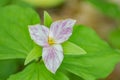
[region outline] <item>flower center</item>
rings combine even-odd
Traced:
[[[55,42],[53,38],[49,37],[48,40],[49,45],[51,45],[55,44]]]

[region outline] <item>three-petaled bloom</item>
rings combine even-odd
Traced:
[[[65,20],[57,21],[51,24],[51,25],[50,29],[43,25],[39,25],[39,24],[29,26],[29,29],[30,35],[33,41],[40,46],[44,47],[43,48],[42,54],[42,58],[45,64],[45,65],[49,71],[50,70],[53,73],[55,73],[59,67],[62,62],[64,57],[63,52],[62,46],[60,44],[67,40],[68,40],[72,33],[73,27],[76,21],[77,20],[67,19]]]

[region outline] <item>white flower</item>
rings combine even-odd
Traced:
[[[39,24],[29,26],[29,29],[30,35],[33,41],[40,46],[42,46],[43,47],[42,58],[44,62],[46,67],[47,67],[47,69],[53,73],[55,73],[59,67],[62,62],[64,57],[63,52],[63,50],[61,44],[62,43],[67,40],[69,39],[69,38],[72,34],[73,27],[76,21],[77,20],[67,19],[65,20],[57,21],[51,24],[51,25],[50,29],[43,25],[39,25]]]

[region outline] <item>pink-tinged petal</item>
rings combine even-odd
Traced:
[[[48,39],[49,29],[46,27],[42,25],[36,24],[38,25],[33,25],[29,26],[29,29],[30,35],[33,41],[37,44],[41,46],[48,46]]]
[[[76,21],[77,20],[67,19],[65,20],[57,21],[52,24],[50,28],[50,32],[49,37],[52,37],[56,42],[57,43],[61,43],[69,39],[69,38],[72,34],[73,27]]]
[[[63,50],[60,44],[56,44],[48,47],[44,47],[43,50],[42,57],[46,67],[47,67],[47,69],[53,73],[55,73],[61,64],[63,60],[63,56],[64,58],[63,54]]]

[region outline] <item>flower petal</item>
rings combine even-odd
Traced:
[[[63,50],[61,45],[60,44],[56,44],[48,47],[44,47],[43,50],[42,57],[46,67],[47,67],[47,69],[53,73],[55,73],[59,67],[62,62],[64,56],[63,55]]]
[[[36,42],[38,45],[43,46],[48,46],[48,37],[49,29],[46,27],[42,25],[36,24],[38,25],[33,25],[29,26],[29,29],[30,35],[34,42]]]
[[[67,19],[66,20],[58,21],[55,22],[51,25],[49,37],[52,37],[56,42],[57,43],[61,43],[69,39],[70,35],[71,37],[73,27],[76,21],[77,20]]]

